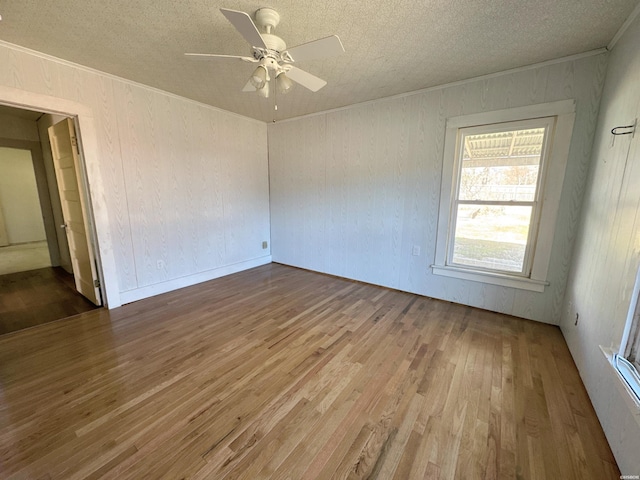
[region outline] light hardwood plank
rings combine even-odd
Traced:
[[[574,365],[557,327],[275,264],[271,264],[108,311],[99,310],[0,337],[0,478],[96,479],[183,478],[250,479],[378,479],[618,478],[617,468]]]

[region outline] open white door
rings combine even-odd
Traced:
[[[87,208],[78,173],[80,171],[78,145],[73,122],[68,118],[48,128],[49,136],[63,215],[64,223],[61,227],[65,229],[68,241],[76,288],[84,296],[96,305],[101,305],[101,297],[99,289],[99,284],[91,238],[87,229]]]

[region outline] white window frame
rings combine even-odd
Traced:
[[[562,101],[448,118],[446,126],[440,203],[436,244],[435,262],[431,267],[434,274],[461,279],[540,292],[549,284],[547,277],[556,222],[575,117],[575,100]],[[467,129],[472,127],[523,121],[554,116],[556,122],[552,132],[548,132],[549,150],[546,161],[539,174],[539,181],[545,181],[538,186],[541,196],[539,200],[537,238],[531,238],[530,268],[524,274],[518,273],[485,270],[459,265],[451,265],[448,261],[451,246],[450,235],[454,228],[453,219],[458,180],[456,176],[458,172],[456,152],[461,129]]]
[[[640,267],[637,272],[634,288],[619,351],[613,358],[613,362],[614,366],[626,384],[637,405],[640,405]]]

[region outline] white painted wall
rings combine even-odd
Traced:
[[[640,116],[640,17],[637,17],[615,46],[610,56],[593,151],[590,174],[584,202],[572,268],[569,278],[561,327],[621,470],[622,474],[640,474],[640,425],[634,421],[622,393],[616,386],[617,379],[599,349],[599,345],[606,347],[619,346],[631,297],[635,276],[640,264],[640,129],[635,136],[617,136],[612,147],[610,130],[616,126],[627,125]],[[579,316],[578,326],[574,325],[576,312]]]
[[[114,256],[121,301],[127,302],[270,261],[270,251],[262,249],[262,240],[269,240],[269,196],[266,128],[264,123],[242,117],[17,47],[0,42],[0,86],[16,89],[26,99],[43,95],[77,103],[90,109],[96,130],[98,164],[103,182],[99,189],[105,194],[92,197],[94,207],[107,210],[111,246],[108,253]],[[95,179],[89,171],[89,182]]]
[[[29,120],[0,112],[0,146],[11,146],[15,147],[14,140],[23,141],[38,141],[38,133],[35,128],[35,123]],[[4,246],[9,245],[9,241],[5,225],[5,221],[2,212],[2,207],[0,204],[0,246]]]
[[[564,291],[587,170],[606,63],[606,55],[596,55],[404,96],[382,100],[322,114],[269,125],[269,138],[273,257],[274,261],[549,323],[559,322]],[[543,294],[433,275],[429,267],[434,261],[445,124],[449,117],[561,100],[576,99],[576,118],[552,251],[549,279],[551,284]],[[412,245],[421,247],[421,256],[412,256]]]
[[[0,138],[16,140],[34,141],[38,143],[39,139],[38,132],[35,121],[8,114],[0,113]]]
[[[37,188],[33,164],[30,152],[26,150],[0,147],[0,208],[2,208],[5,226],[9,243],[14,244],[42,241],[46,238]]]

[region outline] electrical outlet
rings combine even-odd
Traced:
[[[421,250],[420,246],[416,245],[414,245],[412,249],[412,255],[415,256],[420,256],[421,252]]]
[[[263,241],[262,244],[262,249],[267,249],[268,247],[268,243],[267,241]]]

